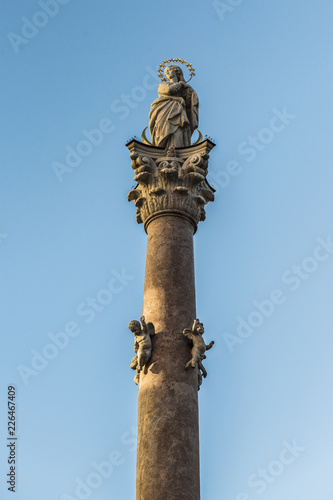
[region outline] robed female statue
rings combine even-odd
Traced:
[[[162,147],[172,147],[179,148],[191,145],[191,137],[198,124],[198,96],[191,86],[184,81],[183,73],[180,67],[176,65],[171,65],[166,67],[164,74],[169,81],[163,82],[158,85],[158,91],[159,97],[152,103],[149,118],[149,128],[152,139],[152,145]]]

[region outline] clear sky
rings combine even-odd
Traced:
[[[216,342],[206,359],[208,374],[200,392],[201,500],[331,500],[333,492],[332,317],[333,268],[332,161],[332,88],[333,6],[331,0],[227,0],[220,2],[197,0],[146,1],[72,0],[19,0],[3,2],[1,20],[1,196],[0,229],[1,282],[0,495],[3,500],[15,497],[7,489],[7,385],[14,384],[17,394],[17,500],[118,500],[135,498],[135,462],[134,439],[137,409],[137,389],[129,366],[134,342],[126,324],[141,315],[146,244],[144,229],[135,222],[135,208],[126,198],[134,182],[126,142],[147,127],[150,104],[157,97],[155,69],[165,59],[180,57],[192,63],[197,73],[191,82],[200,99],[199,129],[218,144],[211,154],[209,179],[216,189],[216,202],[207,206],[207,220],[200,224],[195,239],[197,313],[205,325],[206,340]],[[98,311],[89,306],[89,300],[98,297]],[[112,295],[103,292],[111,279]]]

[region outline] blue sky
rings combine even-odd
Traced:
[[[195,0],[148,1],[18,0],[3,5],[0,27],[2,65],[1,90],[1,191],[0,236],[2,327],[1,344],[0,481],[1,498],[12,498],[6,484],[7,464],[6,386],[14,384],[17,392],[17,500],[126,499],[135,498],[135,452],[133,446],[136,425],[137,391],[129,366],[134,342],[127,328],[128,321],[141,316],[146,242],[146,234],[135,222],[135,207],[126,201],[133,177],[126,141],[147,127],[150,104],[157,97],[155,69],[165,59],[183,57],[193,65],[197,74],[191,82],[200,98],[199,129],[218,144],[211,154],[209,181],[217,188],[216,201],[207,208],[207,218],[195,236],[197,313],[205,325],[206,341],[216,340],[206,360],[208,375],[200,392],[201,500],[332,499],[332,352],[333,230],[332,199],[332,3],[327,0],[290,1],[228,0],[214,3]],[[104,468],[105,478],[97,472],[98,464],[113,461],[113,469]],[[107,301],[103,291],[111,280],[114,292]],[[94,311],[89,304],[97,296],[102,300]]]

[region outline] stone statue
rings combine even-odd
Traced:
[[[134,378],[134,382],[139,386],[140,372],[147,363],[151,356],[152,346],[151,337],[155,335],[155,329],[153,323],[150,322],[146,323],[144,315],[140,319],[141,325],[139,321],[135,320],[130,321],[128,327],[133,333],[135,337],[134,344],[134,350],[136,354],[132,359],[130,367],[134,370],[136,370],[136,374]]]
[[[214,341],[211,341],[207,346],[202,336],[204,332],[204,328],[202,323],[197,319],[195,319],[191,330],[189,329],[184,329],[183,333],[191,342],[192,348],[191,352],[192,356],[191,360],[185,365],[185,369],[189,369],[190,367],[195,368],[196,364],[198,367],[198,388],[199,390],[202,383],[202,377],[206,378],[207,372],[202,363],[202,359],[206,359],[205,351],[211,349],[214,344]]]
[[[152,103],[149,118],[149,128],[152,139],[152,145],[160,147],[172,147],[179,148],[191,145],[191,137],[198,124],[198,96],[191,86],[185,82],[182,70],[178,65],[170,65],[165,68],[164,73],[167,80],[158,85],[158,91],[159,97]]]

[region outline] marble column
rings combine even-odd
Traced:
[[[166,150],[142,144],[134,140],[127,145],[130,150],[137,185],[129,194],[129,201],[133,200],[137,208],[137,221],[143,224],[148,235],[143,308],[145,319],[154,324],[155,334],[152,338],[152,354],[144,370],[140,372],[139,385],[137,467],[137,500],[200,500],[199,467],[198,378],[198,368],[185,370],[185,365],[191,358],[191,346],[188,340],[182,333],[185,328],[191,328],[196,315],[193,238],[198,222],[205,219],[204,205],[214,199],[213,189],[206,180],[209,152],[214,145],[208,139],[199,145],[175,150],[171,148]]]

